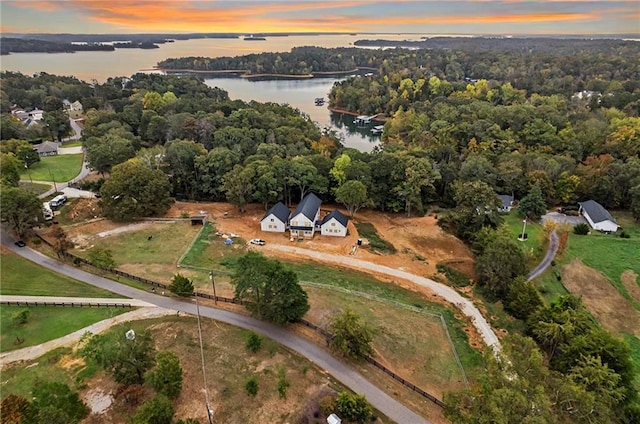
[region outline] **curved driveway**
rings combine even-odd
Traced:
[[[539,276],[549,267],[557,252],[559,245],[559,241],[558,236],[556,230],[553,230],[550,234],[550,243],[547,251],[543,259],[527,276],[527,281],[531,281]]]
[[[396,422],[404,424],[423,423],[431,423],[409,409],[368,381],[360,374],[308,340],[296,335],[284,328],[243,315],[228,311],[205,306],[200,306],[200,315],[263,334],[306,357],[355,392],[365,395],[370,403],[388,417]],[[8,248],[21,256],[56,272],[121,295],[141,300],[162,307],[196,315],[196,305],[190,301],[180,300],[161,296],[127,286],[86,272],[55,260],[29,248],[15,248],[6,231],[2,231],[2,241]]]
[[[450,287],[427,278],[418,276],[404,271],[345,256],[323,253],[294,247],[277,245],[268,245],[268,249],[306,256],[310,258],[319,260],[325,263],[332,263],[372,271],[390,276],[404,279],[429,289],[450,303],[454,304],[462,313],[471,318],[473,324],[487,345],[492,347],[495,353],[499,353],[501,348],[499,340],[489,323],[475,306],[472,301],[464,297]]]

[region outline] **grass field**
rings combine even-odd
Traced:
[[[27,182],[22,181],[19,184],[20,187],[37,195],[39,195],[46,192],[47,191],[52,187],[47,184],[43,184]]]
[[[397,249],[390,243],[380,237],[372,223],[362,222],[358,222],[360,223],[355,223],[359,236],[363,238],[366,238],[369,242],[368,246],[364,246],[380,253],[396,253]]]
[[[20,175],[21,179],[28,180],[66,182],[77,176],[80,172],[83,158],[83,154],[73,154],[71,155],[58,155],[46,157],[42,157],[40,161],[27,170],[23,170]]]
[[[205,227],[193,244],[191,248],[184,258],[181,264],[189,266],[204,268],[226,272],[231,271],[235,265],[236,260],[247,252],[246,240],[239,238],[233,238],[233,245],[224,245],[225,238],[215,235],[215,223],[207,223]]]
[[[7,305],[3,305],[0,311],[0,351],[5,352],[35,345],[61,337],[97,322],[132,310],[127,308],[83,307],[78,307],[34,306],[30,307]],[[25,310],[29,311],[27,323],[21,324],[15,323],[13,319],[14,315]],[[15,343],[17,339],[24,340],[19,344]]]
[[[201,227],[192,225],[188,222],[171,222],[167,223],[150,223],[132,231],[128,231],[103,237],[94,237],[91,243],[95,246],[111,250],[115,261],[117,265],[126,264],[176,264],[181,255],[187,248]],[[73,252],[81,256],[86,256],[86,251]],[[144,277],[144,266],[139,272]]]
[[[120,296],[53,272],[10,252],[3,251],[0,260],[0,272],[2,279],[0,286],[0,294],[7,295],[57,296],[82,297],[121,298]]]

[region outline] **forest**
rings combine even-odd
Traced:
[[[118,221],[164,213],[174,199],[228,201],[241,211],[251,201],[268,207],[280,200],[291,206],[312,190],[325,201],[342,203],[349,211],[364,207],[410,215],[422,215],[435,205],[444,210],[439,224],[466,242],[476,255],[477,281],[490,301],[501,302],[514,317],[522,320],[523,336],[504,343],[511,362],[488,360],[490,374],[467,391],[446,395],[447,415],[453,422],[520,421],[527,417],[536,422],[639,422],[640,410],[630,349],[625,342],[595,323],[580,300],[567,295],[546,306],[534,286],[524,282],[525,264],[523,253],[505,233],[497,206],[497,194],[507,194],[544,208],[593,199],[612,209],[628,209],[640,221],[640,51],[638,45],[606,40],[585,49],[532,52],[491,49],[372,50],[299,48],[288,54],[265,54],[231,58],[187,58],[164,61],[177,68],[246,69],[252,72],[333,70],[357,66],[377,67],[374,76],[349,78],[335,84],[330,95],[330,105],[358,113],[380,113],[386,116],[382,146],[369,154],[342,147],[335,134],[321,130],[303,114],[284,105],[231,100],[224,90],[207,87],[199,78],[141,74],[90,85],[70,77],[3,73],[0,97],[4,187],[18,184],[5,178],[15,166],[19,143],[47,136],[43,129],[27,129],[8,113],[12,104],[27,108],[56,103],[56,99],[81,100],[86,112],[83,140],[90,166],[104,176],[101,187],[103,214]]]

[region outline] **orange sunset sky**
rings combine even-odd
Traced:
[[[96,33],[223,32],[244,33],[267,32],[356,32],[448,34],[640,34],[640,1],[537,0],[475,0],[453,1],[406,0],[384,1],[370,0],[336,1],[280,0],[227,1],[205,0],[1,0],[0,7],[2,33]]]

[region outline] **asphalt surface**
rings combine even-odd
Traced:
[[[309,257],[327,263],[341,264],[349,267],[372,271],[390,276],[404,279],[429,289],[441,297],[448,302],[456,306],[462,313],[471,318],[472,323],[486,344],[492,347],[495,353],[499,353],[501,349],[499,339],[488,322],[470,299],[466,298],[450,287],[427,278],[422,277],[400,270],[345,256],[331,254],[293,247],[272,244],[265,248],[272,250],[281,251]]]
[[[554,229],[550,234],[550,243],[544,258],[527,276],[527,281],[531,281],[539,276],[548,268],[555,257],[559,246],[559,242],[558,235]]]
[[[243,315],[228,311],[205,306],[200,306],[200,315],[262,334],[299,353],[326,371],[343,384],[355,392],[364,395],[373,406],[394,421],[404,424],[430,423],[368,381],[360,374],[318,346],[284,328]],[[7,231],[2,231],[2,243],[11,250],[23,257],[39,264],[51,270],[67,276],[130,298],[138,299],[163,308],[184,312],[195,315],[196,307],[194,301],[169,298],[133,288],[86,272],[55,260],[27,247],[19,248],[14,245],[12,239],[8,236]]]

